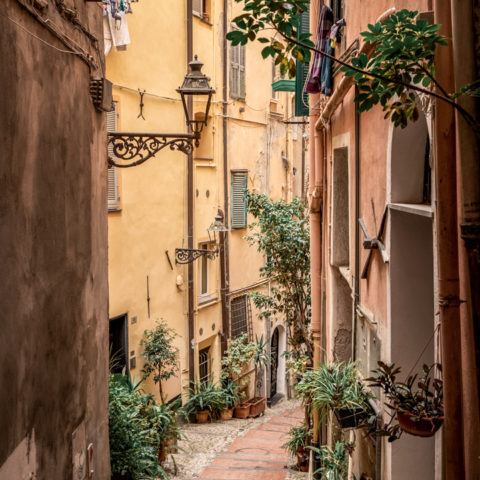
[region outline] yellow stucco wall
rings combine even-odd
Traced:
[[[128,312],[128,350],[136,359],[136,366],[131,372],[133,377],[140,378],[143,364],[140,342],[144,330],[153,328],[156,318],[164,318],[179,335],[176,342],[180,352],[178,375],[168,382],[165,389],[170,399],[181,392],[181,377],[185,385],[188,380],[187,268],[174,263],[175,248],[187,246],[187,157],[182,153],[165,149],[141,166],[119,171],[121,211],[109,213],[109,257],[110,319]],[[175,90],[181,83],[186,72],[186,1],[170,2],[168,15],[164,15],[157,0],[143,0],[133,4],[134,14],[127,16],[131,42],[126,51],[111,51],[107,57],[107,78],[113,82],[119,112],[118,129],[125,131],[178,133],[186,131],[185,118],[179,96]],[[281,92],[274,102],[271,98],[272,64],[260,56],[261,44],[253,43],[246,47],[246,101],[227,99],[228,185],[231,169],[248,169],[248,189],[277,198],[291,199],[300,175],[292,176],[292,166],[298,167],[301,137],[293,141],[291,128],[281,122],[292,115],[291,94]],[[207,228],[213,221],[218,209],[224,209],[223,174],[222,54],[223,50],[222,11],[223,1],[211,0],[209,4],[209,23],[193,17],[194,52],[204,64],[203,70],[210,78],[216,93],[213,97],[208,126],[202,135],[201,144],[194,152],[194,247],[208,240]],[[198,365],[198,350],[211,345],[213,377],[217,380],[220,369],[220,338],[218,334],[222,323],[220,297],[220,262],[218,258],[209,263],[209,302],[198,305],[200,260],[195,261],[195,357]],[[265,260],[243,238],[247,230],[241,229],[229,232],[230,252],[230,292],[259,282],[259,268]],[[137,89],[146,90],[144,101],[144,120],[139,117],[139,96]],[[264,333],[265,327],[253,314],[253,333]],[[147,275],[150,289],[150,319],[147,308]],[[282,160],[282,154],[290,159],[290,168],[285,170]],[[148,380],[146,389],[157,393],[157,387]],[[194,104],[194,111],[202,111],[204,105]],[[169,252],[173,271],[168,262],[165,251]],[[229,12],[230,17],[238,12]]]

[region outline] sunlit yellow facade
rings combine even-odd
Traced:
[[[244,51],[244,99],[232,94],[232,48],[228,44],[226,118],[223,112],[223,54],[224,48],[223,1],[210,0],[193,4],[203,4],[203,16],[193,15],[193,51],[204,64],[203,69],[215,91],[206,128],[193,155],[193,245],[197,249],[210,240],[207,231],[219,209],[228,215],[228,302],[260,282],[259,269],[265,260],[244,239],[246,228],[231,229],[231,191],[225,210],[224,174],[230,189],[233,172],[246,172],[248,189],[279,199],[289,199],[302,193],[304,145],[303,126],[283,123],[293,119],[292,92],[272,92],[272,62],[262,59],[260,43],[249,44]],[[141,166],[118,170],[118,208],[109,212],[109,314],[111,321],[122,317],[127,328],[125,347],[128,358],[127,364],[133,377],[140,378],[143,364],[141,341],[144,330],[153,328],[156,319],[164,318],[178,334],[176,341],[179,352],[179,373],[164,386],[169,398],[177,396],[188,383],[189,374],[188,301],[188,266],[175,264],[175,249],[188,247],[187,188],[187,155],[166,148]],[[178,89],[187,70],[187,1],[168,2],[168,12],[155,0],[141,0],[133,5],[133,14],[126,15],[131,42],[125,50],[112,50],[107,56],[107,78],[113,82],[118,114],[117,127],[119,131],[177,133],[186,133],[185,117]],[[217,380],[220,371],[222,316],[220,284],[220,258],[212,260],[197,259],[194,263],[194,339],[195,377],[199,375],[199,354],[209,347],[208,361],[212,379]],[[252,312],[253,335],[270,331]],[[154,392],[159,391],[149,379],[145,389]],[[194,104],[194,112],[202,112],[204,104]],[[139,91],[144,92],[141,118]],[[226,139],[227,169],[225,169],[224,147]],[[235,14],[229,11],[227,26]],[[268,289],[268,283],[258,287]]]

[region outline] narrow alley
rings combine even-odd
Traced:
[[[291,427],[301,425],[305,412],[297,400],[280,402],[271,408],[266,410],[263,416],[244,420],[234,419],[227,421],[203,424],[187,424],[182,428],[185,438],[179,442],[179,452],[173,455],[169,455],[165,466],[172,480],[189,480],[196,478],[207,480],[300,480],[308,478],[308,473],[299,472],[296,467],[296,459],[290,456],[282,446],[286,439],[286,434]]]

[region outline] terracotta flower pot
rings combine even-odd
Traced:
[[[297,467],[299,471],[304,472],[308,472],[309,468],[309,456],[302,448],[301,452],[300,449],[297,454]]]
[[[256,417],[262,414],[265,410],[266,405],[266,401],[265,397],[256,397],[248,401],[250,405],[250,416],[252,417]]]
[[[164,449],[166,454],[170,453],[170,454],[174,453],[178,453],[178,449],[177,446],[178,442],[177,438],[171,438],[173,439],[169,439],[164,442]]]
[[[424,437],[431,437],[436,433],[443,423],[445,417],[427,418],[422,418],[416,422],[411,418],[416,416],[408,412],[401,412],[397,411],[397,419],[402,430],[407,433],[415,436]]]
[[[250,412],[250,404],[248,403],[244,403],[234,408],[234,417],[237,418],[241,419],[245,419],[249,416]]]
[[[231,409],[225,409],[220,412],[220,418],[223,420],[231,420],[233,416],[233,408],[229,408]]]
[[[196,412],[196,415],[197,423],[202,424],[203,424],[207,423],[210,412],[207,410],[203,411],[200,411]]]

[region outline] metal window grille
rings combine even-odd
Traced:
[[[230,306],[230,334],[232,339],[240,336],[247,332],[249,340],[252,340],[253,333],[252,330],[252,317],[250,300],[247,295],[243,295],[231,299]]]
[[[245,99],[246,94],[245,77],[245,55],[246,49],[245,45],[240,44],[235,46],[230,47],[231,56],[230,61],[230,95],[232,98]]]
[[[208,347],[199,351],[199,373],[200,383],[207,383],[210,379],[211,374],[210,361],[210,355],[209,353],[210,347]]]
[[[114,166],[110,166],[107,171],[108,179],[108,210],[117,210],[119,207],[118,176],[118,168]],[[113,101],[113,110],[106,113],[106,122],[107,132],[115,132],[118,128],[117,117],[118,119],[117,102]],[[108,150],[108,155],[113,158],[113,146],[109,143]]]

